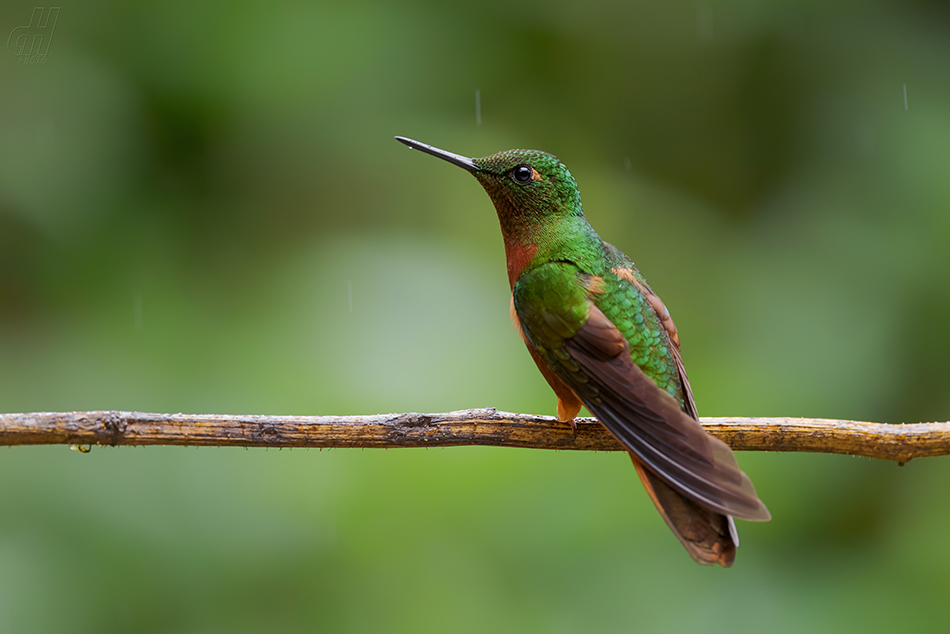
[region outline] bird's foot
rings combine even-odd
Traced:
[[[559,422],[566,423],[570,425],[573,433],[576,434],[577,426],[576,418],[572,417],[570,419],[566,419],[559,417]]]
[[[572,431],[576,434],[577,423],[575,418],[580,410],[580,403],[566,403],[559,397],[557,409],[559,422],[568,423],[571,425]]]

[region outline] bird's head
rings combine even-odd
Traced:
[[[397,140],[411,147],[440,158],[471,172],[482,185],[493,201],[506,239],[517,236],[526,237],[545,225],[555,224],[564,217],[583,216],[580,195],[575,180],[567,168],[553,155],[535,150],[510,150],[479,158],[470,158],[448,152],[414,140],[397,136]]]

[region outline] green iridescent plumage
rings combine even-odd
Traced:
[[[503,233],[525,243],[537,245],[537,251],[521,274],[526,274],[552,260],[573,262],[578,270],[600,277],[605,281],[604,291],[594,297],[595,303],[621,331],[629,342],[636,363],[658,384],[682,402],[683,398],[671,352],[665,342],[664,328],[642,290],[631,281],[618,275],[616,271],[628,271],[647,289],[646,283],[631,261],[618,249],[602,241],[584,217],[579,189],[569,170],[555,156],[535,150],[509,150],[488,157],[473,159],[473,163],[481,169],[475,176],[494,200],[496,196],[507,202],[498,212]],[[530,165],[538,175],[545,174],[548,178],[534,179],[528,184],[537,189],[529,193],[524,187],[507,187],[508,183],[497,178],[497,174],[505,174],[521,164]],[[567,280],[550,281],[562,289]]]
[[[679,337],[668,311],[627,256],[613,246],[603,242],[584,217],[578,186],[567,168],[552,155],[534,150],[511,150],[482,158],[470,159],[397,136],[401,142],[469,170],[478,179],[495,204],[505,244],[513,311],[530,354],[558,397],[558,415],[565,422],[572,421],[583,403],[627,447],[643,484],[669,527],[698,563],[731,566],[739,542],[732,516],[758,521],[768,520],[770,515],[728,447],[702,430],[679,351]]]
[[[666,340],[666,333],[655,312],[643,293],[632,283],[613,272],[621,263],[611,266],[598,266],[596,261],[588,264],[579,258],[571,263],[559,262],[528,265],[513,288],[514,303],[523,328],[547,361],[553,365],[557,364],[557,353],[567,340],[585,325],[589,314],[587,300],[592,299],[594,304],[617,328],[629,344],[633,360],[654,382],[673,396],[683,405],[684,397],[670,346]],[[554,328],[544,320],[544,306],[558,306],[558,329]],[[602,290],[595,293],[590,292],[591,285],[598,285]]]

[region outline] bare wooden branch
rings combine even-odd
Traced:
[[[0,414],[0,445],[70,444],[75,445],[172,445],[257,447],[362,448],[437,447],[472,445],[572,450],[621,451],[621,445],[593,418],[578,419],[576,430],[554,418],[501,412],[488,408],[431,414],[408,413],[365,416],[280,416],[163,414],[117,411]],[[916,457],[950,455],[950,423],[885,424],[825,419],[779,418],[705,418],[700,421],[709,432],[737,450],[834,453],[906,462]]]

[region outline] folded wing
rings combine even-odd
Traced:
[[[610,431],[631,450],[644,465],[673,488],[710,509],[739,518],[761,521],[771,519],[767,509],[759,499],[749,478],[740,470],[731,450],[725,443],[707,434],[699,423],[682,410],[675,399],[659,387],[632,361],[628,342],[610,320],[591,302],[587,322],[562,344],[565,357],[557,365],[558,375],[575,391],[585,404]]]

